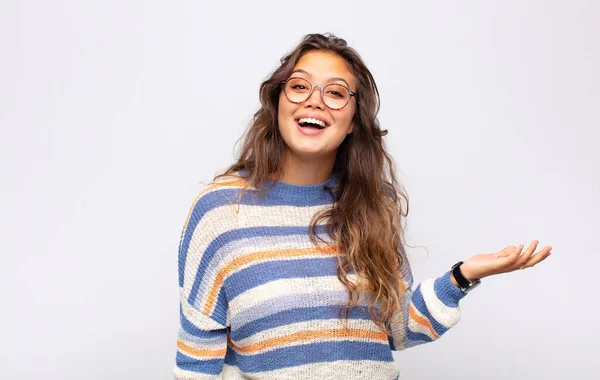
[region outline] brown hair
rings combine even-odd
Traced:
[[[260,107],[247,129],[237,162],[215,179],[246,170],[249,175],[244,179],[255,188],[263,191],[269,177],[282,178],[281,164],[285,145],[278,128],[277,116],[281,82],[289,77],[299,59],[309,51],[317,50],[332,52],[343,58],[356,78],[357,107],[354,117],[354,129],[339,146],[333,170],[339,181],[339,185],[335,194],[329,189],[334,201],[331,208],[315,214],[311,222],[309,233],[311,241],[318,247],[317,239],[327,243],[316,235],[316,228],[321,220],[327,223],[327,233],[335,242],[336,249],[346,254],[338,257],[339,266],[336,275],[348,290],[349,298],[344,308],[347,320],[350,307],[358,306],[357,286],[345,277],[351,269],[366,280],[364,288],[369,293],[368,312],[372,320],[385,332],[389,327],[389,320],[392,314],[401,304],[401,299],[406,290],[403,285],[400,267],[406,258],[402,217],[408,216],[408,197],[395,178],[393,158],[386,152],[383,138],[389,131],[380,129],[377,114],[379,110],[379,93],[373,77],[360,56],[345,40],[328,33],[306,35],[295,49],[280,59],[281,64],[260,86]],[[406,201],[406,211],[404,211],[401,198]]]

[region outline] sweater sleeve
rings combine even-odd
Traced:
[[[218,275],[219,270],[218,249],[218,238],[216,229],[211,221],[214,217],[214,205],[205,199],[199,197],[193,204],[183,229],[179,246],[179,261],[178,266],[180,297],[180,323],[177,340],[176,363],[172,371],[176,379],[220,379],[227,350],[228,329],[229,323],[227,316],[228,305],[224,289]]]
[[[390,346],[392,350],[398,351],[418,345],[434,341],[438,339],[452,327],[458,323],[461,317],[461,311],[459,307],[459,301],[467,295],[452,283],[450,279],[451,271],[448,271],[440,277],[423,280],[413,291],[413,281],[412,272],[408,260],[404,259],[402,266],[406,291],[401,308],[393,315],[390,327],[391,331]]]

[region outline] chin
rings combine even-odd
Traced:
[[[328,152],[324,149],[325,147],[320,144],[308,144],[297,141],[293,141],[291,144],[285,143],[289,154],[300,157],[310,157],[326,155]]]

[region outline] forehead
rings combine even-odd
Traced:
[[[346,61],[338,55],[330,52],[322,51],[311,51],[300,58],[294,67],[294,70],[302,70],[307,73],[306,75],[316,82],[327,82],[332,78],[343,78],[353,89],[355,86],[355,78],[350,70]]]

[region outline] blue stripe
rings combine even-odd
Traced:
[[[179,247],[179,284],[182,288],[184,275],[183,270],[184,269],[190,242],[197,225],[207,212],[215,208],[230,204],[237,205],[239,194],[241,188],[230,188],[212,191],[200,197],[195,204],[186,228],[183,232]],[[259,197],[257,190],[245,190],[241,198],[240,204],[245,205],[258,205],[263,207],[276,206],[307,206],[304,200],[291,197],[287,198],[271,197]],[[309,205],[313,206],[322,205],[331,203],[331,198],[326,192],[324,195],[315,199],[316,200]]]
[[[313,363],[326,362],[332,362],[340,360],[369,360],[381,362],[394,362],[388,343],[357,342],[345,340],[334,342],[316,342],[289,347],[284,347],[259,354],[251,355],[247,356],[232,352],[227,354],[225,361],[228,365],[237,365],[241,371],[247,373],[267,371]]]
[[[451,282],[450,277],[451,271],[449,270],[442,276],[438,278],[434,281],[434,290],[437,296],[446,306],[451,307],[457,307],[459,300],[465,297],[467,293],[462,292],[460,289]]]
[[[197,344],[210,345],[214,346],[217,345],[226,345],[227,337],[225,333],[219,336],[212,338],[208,339],[201,337],[195,336],[190,334],[181,328],[180,327],[178,334],[178,339],[183,342],[188,342]]]
[[[225,334],[225,329],[221,330],[204,330],[197,327],[190,321],[186,317],[180,310],[180,316],[181,328],[188,333],[199,338],[204,339],[214,339]]]
[[[281,279],[318,277],[323,276],[336,276],[338,263],[336,257],[313,258],[299,259],[295,257],[289,258],[282,257],[276,261],[258,262],[234,273],[227,278],[226,282],[236,286],[227,286],[228,298],[232,299],[248,290],[263,284]]]
[[[421,341],[425,343],[434,341],[434,340],[427,335],[422,333],[415,332],[409,329],[407,329],[407,339],[411,341]]]
[[[184,370],[200,373],[214,375],[221,373],[223,365],[224,359],[220,359],[200,360],[187,356],[178,351],[176,357],[176,366]]]
[[[410,348],[416,346],[426,343],[428,343],[427,341],[415,340],[414,341],[412,340],[407,339],[404,345],[404,349]]]
[[[420,311],[423,316],[429,320],[435,332],[439,335],[443,334],[449,329],[438,322],[430,313],[425,303],[421,290],[421,284],[419,284],[413,294],[411,300],[416,308],[416,309]]]
[[[333,306],[328,306],[297,308],[283,311],[261,318],[234,330],[231,330],[231,336],[232,340],[237,341],[241,340],[259,332],[269,329],[287,325],[293,323],[314,320],[322,320],[339,318],[338,313],[341,306]],[[370,319],[367,311],[362,308],[354,307],[349,311],[348,318],[351,320],[366,320]],[[345,318],[345,311],[343,311],[340,317]]]
[[[179,275],[179,284],[180,288],[183,287],[184,277],[185,263],[187,259],[187,254],[192,236],[199,222],[208,211],[210,210],[211,206],[205,202],[204,196],[195,203],[186,227],[182,234],[182,238],[179,247],[178,261]]]
[[[296,308],[302,305],[313,305],[314,307],[334,305],[342,305],[346,303],[348,299],[348,292],[344,289],[331,291],[325,290],[321,291],[316,298],[314,293],[295,293],[280,296],[270,300],[244,309],[231,318],[231,324],[237,326],[242,326],[264,317],[287,310]],[[367,301],[362,297],[359,301],[360,306],[364,307],[367,306]]]
[[[254,227],[242,228],[225,232],[211,242],[202,256],[197,273],[188,298],[188,302],[193,305],[197,297],[202,279],[205,272],[217,251],[223,246],[234,240],[251,238],[257,236],[271,236],[294,235],[304,235],[308,234],[309,226],[273,226],[271,227],[261,226]],[[318,225],[316,232],[319,234],[325,233],[326,225]]]
[[[388,341],[390,348],[392,351],[396,351],[397,350],[393,342],[393,340],[392,336],[388,335]]]

